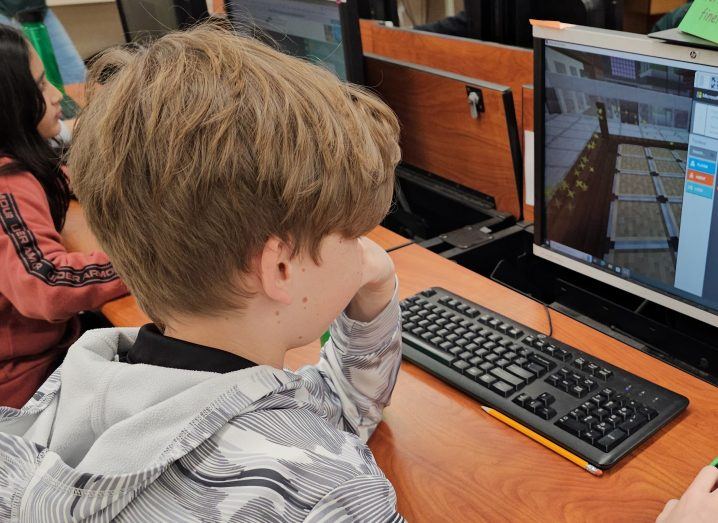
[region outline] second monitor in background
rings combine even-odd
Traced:
[[[465,9],[467,17],[470,37],[483,40],[524,47],[533,47],[533,40],[529,19],[556,20],[563,22],[593,27],[613,29],[622,29],[623,0],[564,0],[551,2],[544,0],[465,0]]]
[[[126,42],[144,43],[157,38],[171,31],[185,28],[208,17],[207,4],[205,0],[117,0],[116,3],[120,17]]]
[[[251,34],[269,41],[291,55],[298,56],[319,64],[335,73],[340,79],[362,84],[364,80],[364,72],[359,21],[359,12],[356,0],[349,0],[341,3],[325,0],[227,0],[225,3],[227,12],[234,27],[238,32]]]

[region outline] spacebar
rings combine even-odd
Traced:
[[[451,365],[451,363],[457,358],[453,355],[433,347],[429,345],[421,344],[411,344],[412,347],[441,362],[447,365]]]

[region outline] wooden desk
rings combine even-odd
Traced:
[[[713,436],[718,430],[718,396],[714,387],[553,311],[554,337],[687,396],[691,401],[688,411],[601,478],[594,477],[485,414],[477,403],[411,364],[404,362],[390,406],[385,411],[384,420],[369,442],[376,459],[396,489],[400,511],[411,521],[533,521],[653,522],[667,500],[681,495],[700,467],[708,463],[718,452]],[[430,286],[442,286],[541,331],[548,330],[543,306],[414,244],[392,252],[403,298]],[[317,361],[318,343],[288,352],[285,363],[290,369]],[[78,207],[74,205],[64,235],[69,247],[86,238],[86,233],[78,232]]]
[[[77,201],[72,200],[70,204],[62,234],[63,243],[68,250],[86,252],[100,250],[99,245],[87,226],[82,209]],[[139,308],[135,300],[131,295],[109,302],[100,309],[112,324],[118,327],[125,327],[140,326],[150,321],[147,317]],[[368,237],[388,251],[399,248],[411,243],[411,241],[385,228],[380,226],[369,233]]]
[[[699,469],[710,461],[718,451],[714,436],[718,429],[718,396],[714,387],[558,313],[552,312],[554,337],[687,396],[692,403],[684,414],[601,478],[596,478],[483,413],[477,403],[409,363],[403,364],[391,404],[385,411],[385,422],[377,430],[370,445],[380,465],[397,490],[400,510],[411,521],[538,521],[653,522],[668,499],[680,496]],[[405,297],[430,286],[442,286],[541,331],[548,330],[545,309],[535,302],[417,246],[409,246],[391,254],[400,278],[401,296]]]

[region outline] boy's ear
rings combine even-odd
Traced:
[[[270,237],[265,244],[260,256],[259,265],[260,274],[259,274],[264,293],[271,299],[286,305],[290,305],[292,301],[291,287],[293,283],[292,250],[290,245],[276,237]]]

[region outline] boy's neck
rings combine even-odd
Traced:
[[[166,336],[232,353],[249,360],[259,365],[268,365],[279,369],[283,369],[284,355],[289,348],[283,339],[281,333],[266,324],[266,318],[258,317],[249,310],[245,310],[240,313],[229,313],[211,317],[187,316],[176,317],[173,321],[167,323],[164,332]]]

